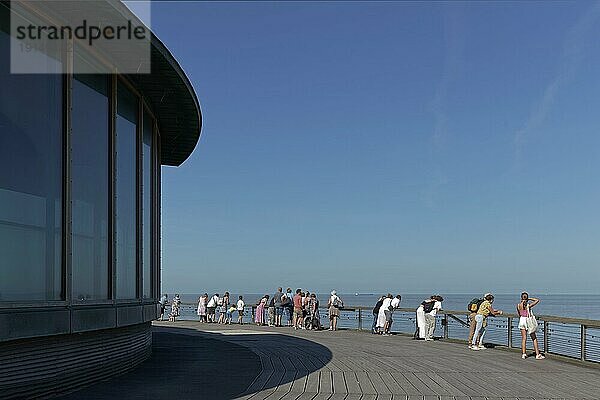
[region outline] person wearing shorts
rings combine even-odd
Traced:
[[[240,295],[236,305],[237,310],[238,314],[238,324],[243,324],[243,320],[245,304],[243,300],[243,296]]]
[[[212,296],[207,305],[207,318],[208,322],[216,322],[215,319],[215,312],[219,299],[219,294],[216,294]]]
[[[302,324],[303,316],[302,302],[301,289],[297,289],[295,294],[293,298],[293,321],[294,329],[296,330]]]
[[[330,324],[329,331],[337,331],[337,323],[340,316],[340,308],[343,307],[343,301],[337,295],[337,293],[334,289],[331,293],[331,297],[329,298],[328,305]]]
[[[281,321],[283,313],[283,303],[282,305],[284,295],[282,287],[279,287],[277,291],[273,296],[274,310],[274,326],[279,327],[281,326]]]
[[[394,311],[400,308],[401,300],[401,296],[402,295],[398,294],[392,299],[391,304],[392,309],[390,312],[390,320],[388,321],[387,328],[388,334],[391,330],[391,328],[393,321],[393,319],[392,319]]]
[[[531,337],[536,355],[536,359],[541,360],[546,357],[540,353],[538,342],[536,334],[537,329],[529,330],[527,322],[531,312],[530,309],[538,304],[540,300],[536,298],[530,298],[527,292],[523,292],[521,295],[521,300],[517,305],[517,312],[519,316],[519,320],[518,327],[522,335],[522,358],[525,359],[528,357],[526,350],[526,346],[527,334],[529,333]]]

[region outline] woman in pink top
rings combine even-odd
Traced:
[[[260,326],[264,325],[265,319],[264,317],[265,307],[270,296],[266,295],[259,301],[259,302],[256,308],[255,321],[256,324]]]
[[[527,358],[526,348],[527,332],[527,318],[529,317],[530,309],[531,308],[538,304],[540,300],[536,298],[529,298],[528,292],[523,292],[521,295],[521,300],[517,306],[517,312],[519,316],[519,321],[518,328],[520,329],[522,336],[522,357],[523,359]],[[530,334],[534,347],[536,355],[536,359],[544,359],[545,357],[540,353],[536,333],[535,331]]]

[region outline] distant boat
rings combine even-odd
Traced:
[[[359,293],[355,293],[355,296],[359,296]]]

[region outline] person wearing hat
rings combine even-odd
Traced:
[[[343,307],[343,303],[340,297],[337,296],[337,291],[333,290],[329,299],[328,304],[330,324],[329,331],[333,331],[337,330],[337,322],[339,318],[340,314],[340,308]]]
[[[181,302],[179,294],[176,294],[171,304],[171,312],[169,316],[169,321],[174,322],[176,321],[176,319],[180,314],[180,306]]]
[[[487,296],[491,295],[491,293],[485,293],[482,297],[477,304],[477,308],[472,309],[468,315],[469,327],[469,335],[467,343],[469,348],[471,348],[474,335],[476,327],[476,322],[475,318],[478,310],[481,303]],[[475,346],[479,346],[480,342],[480,336],[475,341]]]
[[[494,296],[490,293],[489,293],[484,296],[484,300],[479,307],[479,308],[475,317],[476,325],[474,334],[472,339],[471,346],[471,350],[480,350],[485,349],[483,343],[483,338],[487,324],[487,316],[494,316],[503,314],[503,310],[496,310],[491,306],[494,300]],[[476,342],[479,341],[479,344]]]

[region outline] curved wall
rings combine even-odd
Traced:
[[[0,81],[4,90],[0,92],[0,275],[0,398],[44,398],[69,391],[133,368],[150,356],[152,342],[150,322],[158,316],[157,300],[160,296],[160,165],[180,165],[190,154],[198,140],[201,123],[198,101],[189,81],[173,57],[156,37],[152,37],[152,74],[124,76],[116,73],[101,75],[73,75],[71,67],[80,62],[97,62],[95,54],[66,52],[55,58],[41,54],[40,58],[64,74],[10,74],[10,2],[0,0]],[[106,13],[123,13],[120,3],[106,2]],[[30,17],[45,21],[47,15],[32,8]]]
[[[0,392],[2,399],[43,398],[63,394],[93,383],[124,372],[135,367],[150,357],[152,340],[151,328],[149,322],[123,328],[104,330],[72,335],[62,335],[6,342],[0,346]]]

